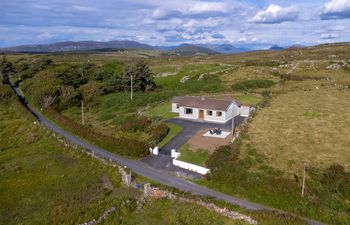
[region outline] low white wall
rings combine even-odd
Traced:
[[[196,172],[200,174],[204,175],[210,172],[210,170],[204,167],[199,166],[189,163],[174,159],[173,160],[173,165],[178,166],[178,167],[186,169],[191,171]]]

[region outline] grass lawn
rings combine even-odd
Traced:
[[[205,166],[206,162],[208,159],[209,155],[207,150],[203,150],[199,149],[194,151],[195,150],[190,150],[188,145],[186,144],[179,149],[179,151],[181,154],[179,160],[195,164],[201,166]]]
[[[175,124],[169,123],[167,123],[168,127],[169,127],[169,131],[166,137],[164,138],[163,139],[158,145],[160,146],[158,147],[162,147],[166,144],[173,138],[183,130],[184,129],[180,126]]]
[[[243,95],[235,96],[234,99],[235,99],[239,102],[243,104],[252,105],[256,105],[260,103],[262,99],[261,97],[253,96],[255,95],[251,95],[247,94],[249,95]]]
[[[145,114],[148,116],[153,117],[159,117],[164,119],[168,119],[173,118],[177,116],[177,113],[175,113],[171,112],[171,103],[169,102],[164,102],[166,103],[162,103],[154,107],[150,107],[150,108],[146,110]]]

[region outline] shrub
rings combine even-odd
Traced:
[[[223,162],[225,162],[226,166],[231,167],[231,169],[235,169],[235,164],[237,164],[237,160],[240,153],[238,149],[233,145],[225,145],[227,146],[222,146],[216,149],[214,153],[210,156],[207,162],[207,165],[210,169],[212,173],[216,173],[217,172],[222,168],[224,167]]]
[[[9,104],[15,97],[14,93],[13,92],[9,86],[7,85],[0,84],[0,103],[6,105],[4,104]]]
[[[90,101],[95,97],[100,96],[103,94],[102,85],[101,83],[95,81],[91,81],[86,84],[82,85],[79,87],[79,91],[80,91],[85,102],[89,102]]]
[[[325,170],[323,175],[322,182],[328,186],[333,192],[347,193],[348,195],[350,192],[350,173],[346,172],[343,166],[342,166],[338,164],[333,164]]]
[[[155,145],[159,143],[168,133],[169,131],[169,127],[164,123],[160,123],[155,126],[153,126],[150,130],[150,134],[152,135],[153,143],[151,144]]]
[[[60,87],[59,93],[59,97],[58,97],[56,102],[55,103],[55,108],[59,111],[61,111],[69,108],[74,106],[78,106],[80,102],[81,98],[81,95],[74,87],[70,86],[64,86],[64,85]]]
[[[140,116],[142,117],[129,117],[124,123],[120,125],[120,129],[123,131],[134,131],[132,132],[140,131],[144,131],[151,125],[152,121],[152,120],[145,116]]]
[[[248,91],[260,88],[268,88],[274,85],[275,83],[274,81],[270,80],[248,80],[246,81],[242,81],[235,83],[232,87],[233,90],[236,91]]]

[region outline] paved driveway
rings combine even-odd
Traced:
[[[220,124],[204,122],[200,122],[191,120],[187,120],[176,118],[172,119],[169,119],[167,122],[179,125],[183,128],[183,129],[184,130],[171,140],[163,147],[162,147],[160,152],[161,154],[170,155],[172,149],[178,149],[184,144],[195,134],[199,131],[203,129],[214,128],[222,128],[220,129],[231,131],[232,125],[232,120],[230,120],[224,124]],[[233,119],[235,119],[235,123],[237,126],[241,124],[243,122],[244,118],[240,116],[237,116]]]
[[[202,176],[194,172],[187,170],[185,170],[172,164],[171,151],[173,149],[178,149],[184,144],[194,135],[199,131],[203,129],[214,128],[219,128],[230,131],[232,127],[232,120],[231,120],[224,124],[220,124],[181,119],[177,118],[167,120],[167,122],[179,125],[183,128],[182,132],[181,132],[167,143],[167,144],[160,149],[160,155],[156,156],[157,155],[150,155],[143,159],[142,161],[153,167],[169,171],[180,173],[187,177],[196,178],[201,178]],[[237,126],[243,122],[244,118],[240,116],[234,118]]]

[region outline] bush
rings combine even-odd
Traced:
[[[323,175],[322,182],[328,186],[333,192],[345,193],[349,194],[350,192],[350,173],[346,172],[343,166],[342,166],[338,164],[334,164],[325,170]]]
[[[82,85],[79,87],[79,91],[80,91],[85,102],[89,102],[90,101],[95,97],[101,96],[103,94],[102,85],[101,83],[95,81],[91,81],[86,84]]]
[[[0,103],[6,105],[4,104],[9,104],[15,97],[15,96],[12,90],[8,85],[0,84]]]
[[[274,85],[275,83],[274,81],[270,80],[248,80],[246,81],[242,81],[235,83],[232,87],[233,90],[236,91],[248,91],[260,88],[268,88]]]
[[[227,146],[222,146],[216,149],[214,153],[210,155],[209,160],[208,158],[207,165],[208,167],[211,171],[211,173],[216,173],[221,169],[223,169],[223,162],[225,162],[226,166],[229,166],[226,168],[230,168],[230,170],[235,168],[235,164],[237,164],[238,157],[240,153],[238,149],[233,145],[225,145]]]
[[[59,96],[55,102],[55,108],[59,111],[61,111],[67,109],[71,107],[78,106],[81,100],[81,95],[75,88],[71,86],[68,86],[62,85],[59,91]]]
[[[53,108],[50,107],[45,110],[45,113],[49,115],[53,120],[58,122],[62,126],[66,129],[70,130],[71,132],[92,143],[108,150],[124,156],[135,158],[146,156],[148,153],[149,144],[142,141],[137,140],[133,140],[123,137],[119,137],[117,138],[109,136],[104,135],[98,132],[92,130],[82,125],[75,122],[69,118],[61,114]]]
[[[153,126],[150,130],[150,134],[152,135],[153,143],[151,144],[155,145],[162,141],[162,139],[166,137],[169,131],[169,127],[164,123],[160,123],[155,126]]]
[[[144,131],[151,125],[152,121],[152,120],[145,116],[140,116],[142,117],[129,117],[127,120],[127,121],[120,125],[120,129],[123,131],[134,131],[132,132],[140,131]]]

